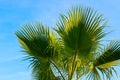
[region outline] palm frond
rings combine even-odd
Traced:
[[[100,41],[100,40],[107,34],[103,32],[103,30],[105,27],[106,26],[104,21],[102,15],[97,13],[97,11],[93,11],[93,9],[86,7],[76,7],[74,8],[68,12],[68,15],[61,15],[61,17],[57,24],[57,28],[55,29],[63,41],[65,53],[66,56],[67,54],[67,59],[66,61],[68,62],[67,64],[69,79],[71,74],[73,78],[73,76],[76,70],[79,71],[81,70],[77,68],[80,68],[86,66],[85,64],[80,65],[80,67],[77,66],[76,60],[80,58],[84,59],[86,60],[82,60],[82,62],[86,61],[86,65],[88,63],[85,58],[86,58],[90,55],[87,54],[89,54],[96,51],[98,49]],[[72,64],[70,63],[69,62],[68,60],[72,61]]]
[[[57,60],[58,56],[58,52],[59,50],[57,46],[57,42],[54,35],[51,33],[50,33],[49,29],[40,23],[35,23],[37,24],[27,24],[23,26],[24,27],[20,29],[20,30],[15,33],[18,38],[18,39],[20,42],[25,51],[28,56],[26,59],[28,59],[30,62],[30,66],[31,66],[33,70],[33,74],[38,74],[38,77],[33,75],[34,77],[39,78],[35,80],[47,80],[49,79],[53,80],[54,77],[55,79],[55,77],[51,69],[49,60],[47,59],[49,58]],[[51,76],[52,74],[52,78]]]
[[[33,80],[49,80],[47,79],[52,80],[54,80],[56,78],[56,80],[58,80],[55,76],[53,73],[50,65],[51,65],[50,62],[46,61],[43,57],[43,59],[39,59],[33,56],[27,56],[26,55],[25,60],[28,60],[30,62],[29,67],[33,68],[32,69],[32,74]]]
[[[101,77],[101,76],[98,69],[96,68],[95,68],[87,74],[86,79],[89,80],[102,80]]]
[[[114,80],[114,76],[119,74],[117,72],[114,68],[115,67],[111,67],[106,69],[101,69],[96,67],[90,71],[85,77],[87,80],[111,80],[112,77]]]
[[[103,27],[104,29],[105,25],[101,23],[104,23],[102,15],[97,13],[96,11],[93,11],[93,9],[85,7],[75,7],[77,8],[73,8],[70,12],[69,10],[67,17],[66,15],[61,15],[61,19],[58,21],[57,25],[57,29],[55,29],[57,32],[61,37],[64,42],[64,44],[67,52],[68,50],[69,54],[74,52],[76,49],[79,50],[79,54],[88,54],[90,53],[92,48],[94,48],[98,45],[100,40],[107,34],[103,32]]]
[[[118,74],[118,73],[114,66],[116,66],[120,64],[120,41],[111,41],[106,47],[103,51],[104,52],[100,54],[102,55],[97,58],[96,59],[93,63],[92,65],[94,66],[89,70],[91,71],[87,74],[87,78],[90,80],[92,80],[92,78],[95,78],[95,80],[99,80],[99,78],[102,78],[100,80],[103,79],[101,80],[107,79],[105,80],[110,80],[112,76],[113,78],[115,73],[117,76]],[[93,72],[96,71],[98,72]]]
[[[41,23],[37,23],[35,24],[27,24],[22,27],[24,28],[22,28],[18,31],[15,33],[23,47],[23,48],[29,52],[28,54],[34,56],[47,57],[45,58],[50,57],[54,56],[53,55],[54,50],[53,45],[53,43],[54,45],[53,40],[55,40],[53,35],[52,39],[51,36],[48,28],[47,28],[43,25]]]
[[[104,68],[108,68],[112,66],[116,66],[120,64],[120,41],[111,41],[110,44],[108,44],[101,56],[97,58],[94,64],[95,67]]]

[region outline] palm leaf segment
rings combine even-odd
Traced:
[[[53,59],[54,56],[54,61],[56,57],[57,58],[57,53],[59,53],[55,50],[56,48],[54,47],[58,45],[56,45],[55,36],[51,33],[50,33],[48,28],[47,28],[43,25],[41,23],[37,23],[35,24],[26,24],[25,26],[15,33],[17,36],[20,42],[27,53],[29,55],[25,58],[28,59],[29,59],[31,63],[30,65],[33,69],[33,75],[35,79],[36,80],[54,80],[52,79],[56,77],[54,76],[52,71],[50,67],[50,63],[48,59]],[[55,52],[56,54],[54,54]]]

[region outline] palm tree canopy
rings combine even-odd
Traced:
[[[113,67],[119,65],[120,53],[120,41],[111,41],[104,49],[101,45],[101,41],[102,42],[107,33],[103,32],[106,26],[106,22],[102,14],[100,14],[96,11],[89,7],[77,6],[68,11],[67,15],[62,14],[61,13],[60,18],[56,24],[56,27],[53,29],[58,33],[56,34],[54,33],[48,28],[44,25],[40,23],[31,24],[27,24],[25,25],[19,30],[15,33],[23,47],[28,56],[25,59],[30,60],[31,64],[30,64],[33,70],[33,76],[35,80],[60,80],[58,79],[65,80],[70,80],[74,79],[78,80],[82,77],[81,76],[85,75],[86,79],[91,80],[93,79],[98,80],[103,78],[103,80],[105,75],[109,80],[113,73],[113,72],[116,73],[116,71]],[[100,74],[102,73],[103,75]],[[102,78],[100,77],[103,76]]]

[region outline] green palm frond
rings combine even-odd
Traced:
[[[97,58],[96,59],[93,63],[93,67],[92,67],[87,75],[87,79],[90,80],[94,79],[97,80],[104,80],[105,79],[110,80],[112,76],[113,77],[115,74],[118,75],[117,70],[116,71],[114,66],[116,66],[120,64],[120,41],[111,41],[103,51],[102,55]]]
[[[69,11],[67,16],[65,15],[61,15],[61,17],[58,23],[57,24],[57,29],[55,29],[61,37],[64,42],[64,44],[67,52],[68,51],[70,53],[75,53],[73,52],[77,49],[79,52],[79,54],[88,54],[92,51],[90,50],[97,47],[96,46],[100,43],[98,42],[107,34],[103,32],[103,27],[104,29],[105,25],[101,23],[104,23],[102,15],[97,13],[96,11],[93,11],[93,9],[84,7],[75,7],[77,8],[73,8],[73,10]]]
[[[113,67],[108,68],[104,69],[101,69],[96,67],[93,69],[85,76],[87,80],[111,80],[112,77],[114,80],[114,76],[118,77],[118,73],[116,69]]]
[[[48,79],[54,80],[52,79],[56,76],[53,76],[50,78],[50,75],[53,75],[50,65],[49,58],[57,60],[58,59],[57,55],[58,57],[58,52],[59,50],[57,46],[57,41],[54,40],[56,40],[54,35],[51,33],[50,33],[49,29],[40,23],[35,23],[37,24],[27,24],[22,27],[24,28],[22,28],[18,31],[15,33],[23,47],[28,56],[28,58],[26,58],[26,60],[28,59],[30,62],[30,66],[31,66],[33,70],[33,74],[38,73],[39,76],[40,74],[40,80],[42,79],[43,80],[48,80]],[[47,79],[45,78],[49,78]],[[37,80],[39,80],[38,78]],[[38,70],[40,71],[37,71]],[[45,72],[46,71],[48,72]]]
[[[91,71],[89,71],[91,72],[87,74],[86,79],[89,80],[101,80],[101,76],[97,68],[95,68]]]
[[[36,80],[54,80],[56,78],[56,80],[58,80],[55,75],[53,73],[53,71],[52,71],[50,66],[49,65],[51,64],[49,63],[44,64],[46,63],[38,65],[37,66],[33,68],[32,73],[33,79]],[[49,67],[47,67],[48,65]],[[41,67],[41,65],[42,65],[42,66]]]
[[[21,29],[15,33],[23,47],[23,49],[24,47],[27,52],[28,50],[28,54],[32,56],[38,56],[46,58],[48,57],[50,57],[48,58],[53,57],[54,53],[53,55],[54,50],[54,46],[52,46],[56,43],[54,43],[55,41],[54,36],[50,34],[49,29],[45,27],[45,26],[40,23],[35,23],[37,24],[28,24],[24,25],[22,29]]]
[[[120,41],[111,41],[109,45],[108,43],[108,45],[105,49],[103,54],[99,57],[97,58],[94,64],[95,67],[103,68],[107,68],[111,66],[114,66],[119,65],[120,59]]]
[[[61,15],[61,17],[57,24],[57,28],[55,29],[63,41],[65,53],[66,54],[68,59],[66,59],[67,64],[66,64],[68,71],[68,78],[72,78],[74,74],[76,70],[77,71],[80,72],[80,69],[77,68],[79,68],[84,69],[86,65],[87,64],[88,64],[89,60],[87,62],[85,58],[86,58],[90,55],[87,54],[93,55],[94,54],[89,54],[94,52],[98,49],[101,39],[107,34],[103,32],[103,29],[106,27],[105,22],[103,19],[102,15],[93,10],[93,9],[85,7],[76,7],[74,8],[68,12],[68,15]],[[83,63],[87,63],[86,64],[80,64],[75,61],[79,59],[79,57],[83,59],[85,59]],[[83,71],[82,75],[84,73]],[[80,66],[77,65],[79,64]],[[79,75],[82,73],[78,74]],[[86,68],[85,70],[87,70]],[[71,74],[72,76],[70,76]],[[84,68],[81,68],[82,67]]]
[[[112,66],[102,69],[104,68],[95,67],[93,66],[90,70],[85,77],[87,80],[111,80],[112,77],[114,79],[115,78],[115,79],[118,78],[118,74],[119,74],[117,70],[119,69],[114,69],[116,68]],[[116,76],[116,78],[114,77]]]
[[[55,77],[51,69],[50,64],[49,62],[44,60],[45,59],[41,60],[40,58],[40,60],[34,57],[32,57],[28,56],[26,59],[27,60],[29,60],[30,64],[31,69],[32,67],[32,74],[33,80],[49,80],[47,79],[52,80],[55,78]]]

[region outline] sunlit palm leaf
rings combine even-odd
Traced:
[[[118,74],[114,68],[113,67],[105,69],[101,69],[96,67],[97,68],[95,68],[92,70],[85,76],[87,80],[112,80],[110,79],[115,77],[114,76]]]
[[[43,80],[48,80],[46,79],[53,80],[54,77],[55,79],[55,77],[52,72],[50,65],[50,63],[48,59],[49,58],[53,59],[54,58],[52,57],[57,58],[58,55],[57,48],[55,48],[56,44],[55,37],[53,34],[50,34],[49,29],[45,27],[45,26],[40,23],[35,23],[37,24],[28,24],[24,26],[20,30],[15,33],[17,36],[19,40],[22,45],[22,46],[25,50],[25,52],[30,56],[27,58],[26,59],[30,60],[30,64],[31,62],[30,66],[31,66],[33,70],[33,74],[39,73],[37,74],[41,76],[36,77],[39,78]],[[49,76],[53,75],[52,76],[52,77]],[[37,80],[39,80],[38,78]],[[45,72],[46,71],[48,72]]]
[[[48,39],[49,35],[49,32],[47,28],[45,30],[45,27],[43,25],[39,24],[35,25],[37,26],[30,24],[28,24],[23,27],[23,28],[16,32],[17,37],[19,38],[20,42],[22,42],[22,45],[24,42],[23,48],[24,47],[26,50],[26,46],[25,48],[24,45],[26,45],[30,51],[29,52],[30,55],[36,55],[37,56],[38,55],[45,56],[45,53],[44,55],[42,54],[46,52],[46,50],[44,49],[48,48],[49,44],[49,37]]]
[[[68,71],[68,75],[73,75],[76,70],[79,71],[81,70],[77,68],[79,68],[84,67],[81,69],[85,68],[85,64],[80,64],[76,61],[79,57],[84,59],[88,57],[88,53],[89,54],[96,51],[97,50],[99,46],[98,47],[100,40],[107,34],[103,32],[104,27],[105,27],[102,15],[97,13],[96,11],[93,11],[93,9],[85,7],[76,7],[74,8],[68,12],[68,15],[61,15],[61,17],[57,24],[57,29],[55,29],[61,38],[62,38],[64,45],[65,54],[69,56],[66,57],[68,58],[66,62],[68,62],[67,65]],[[87,65],[89,61],[90,60],[84,60]],[[83,60],[82,62],[84,63]],[[80,66],[77,65],[79,64]],[[85,70],[87,70],[86,68]]]
[[[29,60],[30,64],[31,69],[32,67],[32,72],[33,80],[45,80],[50,79],[48,80],[53,80],[55,77],[51,69],[50,64],[51,63],[44,61],[46,60],[41,60],[40,58],[40,60],[36,58],[31,56],[32,57],[28,56],[24,58],[27,60]]]
[[[118,75],[117,69],[113,68],[115,67],[105,68],[107,69],[101,69],[96,67],[90,71],[85,77],[87,80],[109,80],[113,80],[115,76],[117,77],[114,79],[118,78],[119,78]],[[113,79],[112,79],[112,78],[113,78]]]
[[[110,42],[110,44],[105,48],[104,52],[101,56],[97,58],[95,63],[94,64],[95,67],[104,68],[107,68],[111,66],[114,66],[118,65],[120,61],[119,62],[120,58],[120,41],[114,41]],[[103,66],[104,66],[105,67],[103,67]]]
[[[95,68],[91,71],[89,71],[91,72],[87,74],[86,79],[89,80],[101,80],[101,77],[97,68]]]
[[[96,47],[101,39],[105,36],[105,33],[103,32],[103,28],[106,26],[102,24],[103,18],[101,14],[99,14],[95,11],[92,10],[94,9],[83,7],[75,7],[77,8],[73,8],[73,10],[69,11],[67,16],[63,15],[61,15],[61,18],[57,24],[57,28],[58,27],[56,30],[61,37],[63,39],[66,50],[70,52],[68,53],[74,53],[74,52],[76,49],[80,52],[78,53],[83,55],[85,54],[89,54],[91,51],[91,49]]]
[[[115,70],[114,66],[116,66],[120,64],[120,41],[111,41],[103,51],[102,55],[97,58],[93,64],[93,68],[92,66],[91,70],[87,76],[88,79],[91,80],[92,80],[93,77],[95,80],[99,80],[100,77],[102,78],[100,80],[103,79],[101,80],[107,79],[108,80],[112,77],[113,77],[114,74],[118,75],[117,72],[117,70]],[[94,72],[95,71],[97,72]]]

